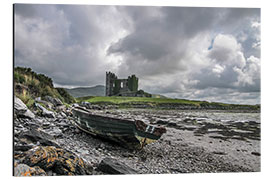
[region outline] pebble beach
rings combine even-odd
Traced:
[[[83,161],[86,169],[78,172],[86,172],[85,175],[100,175],[109,173],[99,169],[100,163],[106,158],[113,159],[127,167],[137,174],[167,174],[190,173],[241,172],[260,172],[260,113],[236,113],[224,114],[224,112],[208,111],[192,111],[133,109],[112,109],[110,110],[99,110],[98,113],[110,114],[124,118],[129,118],[140,119],[152,125],[158,125],[166,127],[167,131],[159,140],[146,146],[140,150],[130,150],[125,148],[120,145],[85,133],[76,128],[72,123],[72,117],[68,116],[64,113],[56,113],[53,118],[35,116],[35,118],[24,118],[16,115],[14,121],[14,161],[15,173],[19,171],[15,169],[20,164],[24,164],[28,162],[25,157],[29,156],[29,152],[33,152],[33,148],[47,145],[63,149]],[[37,162],[36,164],[31,163],[27,166],[41,165],[42,175],[60,175],[61,171],[56,171],[51,167],[63,167],[57,163],[51,166],[45,166]],[[48,139],[41,139],[47,136],[40,136],[35,132],[40,132],[48,134]],[[76,175],[78,171],[71,171],[70,174]],[[63,171],[68,173],[71,168]],[[33,129],[38,130],[33,133]],[[73,167],[77,167],[76,162]],[[238,117],[239,121],[234,120]]]

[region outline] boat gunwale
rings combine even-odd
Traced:
[[[110,121],[120,121],[126,123],[135,123],[136,120],[131,119],[127,119],[114,117],[106,116],[98,114],[93,114],[92,112],[85,110],[81,108],[73,108],[72,110],[78,111],[84,114],[86,114],[93,117],[98,117],[103,118]]]

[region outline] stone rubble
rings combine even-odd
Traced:
[[[35,116],[27,107],[20,99],[15,96],[14,97],[14,111],[17,117],[23,117],[32,119],[36,117]]]
[[[70,110],[66,108],[59,112],[55,112],[55,117],[34,115],[25,112],[31,112],[19,98],[15,97],[14,136],[14,176],[34,176],[75,175],[85,175],[118,174],[155,174],[168,173],[172,174],[179,173],[194,173],[217,172],[247,172],[258,171],[255,169],[251,169],[228,162],[223,159],[228,153],[219,151],[209,152],[201,147],[194,147],[183,141],[181,137],[175,140],[174,134],[176,130],[189,131],[195,131],[194,127],[188,127],[192,125],[188,122],[186,127],[182,124],[168,120],[169,118],[178,119],[169,114],[166,121],[163,117],[157,115],[148,118],[147,115],[136,111],[126,113],[123,117],[128,116],[146,118],[154,124],[158,124],[167,126],[168,134],[164,134],[157,142],[147,145],[141,150],[129,150],[111,142],[89,135],[77,129],[72,123],[73,118],[70,114]],[[112,111],[103,110],[103,114],[111,114],[120,115],[121,111],[116,110]],[[46,98],[56,107],[60,104],[57,100],[55,101],[51,98]],[[251,153],[255,157],[260,155],[258,152]],[[201,137],[205,131],[201,131]],[[92,107],[90,103],[86,106]],[[92,109],[100,109],[95,107]]]

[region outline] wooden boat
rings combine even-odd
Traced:
[[[74,120],[74,124],[80,129],[92,135],[98,136],[119,143],[119,144],[128,148],[137,148],[135,149],[142,148],[147,144],[151,143],[159,139],[167,130],[163,127],[148,125],[140,120],[125,119],[112,116],[105,114],[97,114],[90,111],[84,108],[80,107],[76,107],[72,109],[72,113],[75,117]]]

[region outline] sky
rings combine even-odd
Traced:
[[[120,78],[125,78],[134,73],[139,79],[139,88],[154,94],[161,94],[169,97],[230,103],[245,104],[260,104],[261,78],[261,30],[260,8],[227,8],[144,6],[104,6],[82,5],[51,5],[15,4],[14,26],[15,54],[14,62],[15,66],[30,67],[36,72],[45,74],[53,79],[55,86],[70,87],[105,85],[105,71],[112,71]]]

